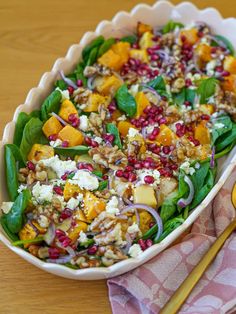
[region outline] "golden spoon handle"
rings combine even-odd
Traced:
[[[206,270],[221,248],[226,240],[234,230],[236,227],[236,219],[234,219],[214,243],[198,264],[197,264],[189,275],[175,292],[166,304],[161,310],[158,314],[175,314],[180,308],[191,292],[192,290]]]

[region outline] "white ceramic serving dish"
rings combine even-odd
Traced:
[[[31,89],[27,96],[25,103],[17,107],[12,121],[6,125],[0,147],[1,152],[0,155],[0,203],[8,199],[5,182],[3,153],[4,151],[3,147],[5,143],[11,143],[13,138],[15,123],[18,115],[21,111],[30,112],[34,109],[39,108],[42,102],[50,92],[56,79],[58,78],[58,70],[62,69],[65,73],[69,73],[75,66],[78,63],[83,47],[91,41],[95,37],[102,34],[106,37],[112,36],[117,37],[122,35],[126,35],[134,30],[138,21],[157,26],[163,26],[170,18],[187,24],[193,21],[204,21],[209,24],[216,33],[227,36],[236,48],[236,32],[231,31],[236,29],[236,19],[233,18],[223,19],[218,11],[213,8],[208,8],[204,10],[199,10],[192,4],[188,2],[184,2],[176,6],[166,1],[159,1],[152,6],[141,4],[137,5],[130,13],[124,12],[120,12],[116,14],[112,21],[103,21],[99,24],[94,32],[87,32],[83,37],[80,43],[71,46],[68,51],[66,57],[56,60],[51,72],[48,72],[43,75],[38,86]],[[0,240],[10,249],[23,258],[41,269],[56,275],[72,279],[83,280],[93,280],[109,278],[125,273],[148,261],[166,248],[184,232],[196,219],[208,204],[214,197],[227,179],[236,164],[236,146],[226,159],[220,163],[217,179],[215,186],[204,200],[191,214],[186,221],[159,244],[153,246],[144,252],[137,259],[131,258],[108,267],[94,268],[75,270],[59,265],[46,263],[33,256],[20,248],[12,246],[9,240],[2,229],[0,229]]]

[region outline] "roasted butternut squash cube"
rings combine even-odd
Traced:
[[[204,105],[200,105],[200,110],[206,114],[210,114],[209,115],[213,114],[215,110],[215,106],[212,104],[202,104]]]
[[[121,111],[117,109],[111,114],[111,119],[112,121],[116,121],[117,119],[123,115]]]
[[[143,22],[138,22],[137,28],[137,32],[140,37],[142,35],[146,32],[152,32],[153,30],[151,26],[147,24],[141,23]]]
[[[140,220],[139,227],[142,233],[143,234],[147,232],[150,228],[150,223],[154,222],[154,219],[151,214],[145,211],[139,211],[139,216]],[[133,221],[136,222],[136,216],[135,214],[132,218]]]
[[[101,199],[97,197],[92,193],[88,191],[87,191],[84,198],[84,211],[87,218],[88,220],[93,219],[98,216],[101,212],[105,210],[106,205],[104,201]]]
[[[142,115],[145,108],[149,105],[150,105],[150,103],[148,99],[144,93],[145,92],[138,92],[135,97],[136,102],[137,106],[136,118],[138,118]]]
[[[174,132],[167,126],[163,124],[160,127],[160,132],[157,136],[155,141],[159,144],[164,145],[168,145],[168,146],[173,144],[177,138]]]
[[[110,49],[102,55],[98,60],[98,63],[102,65],[117,71],[120,70],[120,69],[122,66],[123,65],[122,58],[111,49]]]
[[[139,45],[141,49],[146,49],[152,47],[154,44],[153,39],[152,41],[153,35],[151,32],[145,32],[142,36],[139,41]]]
[[[77,110],[76,108],[72,102],[70,100],[66,99],[62,102],[59,112],[59,116],[66,121],[70,121],[68,119],[71,114],[79,115],[78,114]]]
[[[82,191],[78,185],[76,185],[72,184],[67,181],[66,182],[66,183],[64,187],[63,194],[65,201],[69,201],[69,199],[73,197],[76,198],[80,192],[81,194],[82,192]]]
[[[106,106],[108,101],[108,97],[100,95],[101,94],[95,93],[91,93],[93,94],[90,94],[87,105],[86,106],[84,109],[85,112],[91,112],[98,111],[98,109],[99,105],[104,104]]]
[[[53,157],[54,155],[54,150],[51,146],[47,145],[38,144],[34,144],[31,149],[30,153],[28,155],[28,160],[32,161],[36,161],[36,162],[43,159],[47,159]]]
[[[72,147],[75,146],[80,145],[83,143],[84,137],[82,133],[78,130],[69,125],[67,125],[59,132],[58,136],[62,141],[66,141],[68,142],[68,146]]]
[[[123,137],[126,137],[128,133],[130,128],[133,128],[133,126],[130,122],[126,121],[119,121],[118,125],[118,129],[120,133]]]
[[[20,229],[19,236],[20,240],[29,240],[33,239],[37,237],[37,232],[31,224],[27,223],[26,223],[21,230]],[[31,244],[25,244],[24,247],[26,248]]]
[[[231,91],[236,92],[236,75],[234,74],[232,74],[230,75],[226,77],[225,77],[223,82],[221,82],[221,87],[226,91]]]
[[[195,51],[196,55],[198,56],[200,60],[204,62],[208,62],[212,59],[211,54],[211,47],[208,45],[204,43],[202,43],[198,45]]]
[[[202,145],[205,144],[210,144],[211,140],[210,138],[210,134],[208,129],[203,121],[197,125],[194,130],[194,138],[198,140]]]
[[[121,58],[122,65],[127,62],[129,58],[130,44],[127,42],[118,42],[113,45],[112,46],[111,48],[115,54],[119,55]]]
[[[88,223],[90,223],[90,220],[87,219],[84,213],[81,209],[75,211],[75,216],[77,221],[82,221]]]
[[[134,202],[135,204],[139,203],[147,205],[152,207],[155,208],[157,207],[157,201],[155,196],[155,192],[153,187],[148,185],[141,185],[136,187],[135,187],[133,192]]]
[[[198,30],[195,28],[191,28],[193,29],[184,30],[183,29],[180,33],[181,38],[185,38],[184,44],[185,43],[186,43],[190,45],[194,45],[198,40],[199,39],[198,34]]]
[[[134,59],[137,59],[144,63],[148,63],[148,55],[146,50],[142,49],[131,49],[130,52],[130,57]]]
[[[56,117],[53,116],[47,120],[44,124],[42,128],[43,133],[44,133],[47,138],[51,135],[56,134],[58,134],[63,127],[59,121],[58,121]]]
[[[104,95],[111,95],[111,96],[115,95],[115,94],[118,89],[123,83],[117,76],[113,75],[105,77],[104,77],[100,83],[101,83],[96,86],[99,93],[103,94]]]
[[[224,62],[224,70],[230,72],[232,74],[236,74],[236,58],[232,56],[226,56]]]
[[[86,231],[87,231],[88,226],[85,222],[81,221],[77,220],[79,221],[76,221],[76,226],[69,230],[68,233],[68,237],[73,241],[71,242],[75,242],[79,237],[81,231],[85,232]]]

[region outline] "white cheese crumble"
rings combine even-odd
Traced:
[[[15,202],[2,202],[1,209],[4,214],[5,214],[9,213],[14,203]]]
[[[134,222],[131,226],[128,227],[127,232],[131,234],[135,233],[139,233],[140,235],[140,230],[138,224]]]
[[[69,92],[66,88],[66,90],[62,90],[58,87],[57,86],[56,90],[60,91],[62,97],[61,102],[62,102],[67,99],[69,100],[70,99]]]
[[[38,181],[34,186],[32,190],[32,194],[34,198],[35,202],[41,204],[46,201],[49,202],[53,201],[52,200],[53,194],[53,187],[50,185],[40,185],[40,184]]]
[[[49,142],[50,146],[55,147],[61,146],[62,145],[62,141],[60,139],[56,139],[56,141],[51,141]]]
[[[117,121],[125,121],[127,119],[125,115],[120,116],[118,119],[117,117]]]
[[[180,169],[181,169],[187,174],[193,175],[191,174],[195,173],[195,169],[192,167],[190,167],[190,163],[189,161],[185,161],[182,165],[181,163]]]
[[[214,126],[216,129],[220,129],[225,127],[226,126],[222,123],[215,123]]]
[[[88,240],[88,238],[86,234],[82,231],[81,231],[79,235],[78,241],[80,242],[78,243],[86,243]]]
[[[48,159],[44,159],[39,162],[41,162],[47,167],[51,168],[57,175],[59,178],[66,172],[76,171],[77,170],[75,161],[69,160],[64,161],[60,160],[58,156],[57,155]]]
[[[116,215],[120,213],[120,211],[118,207],[119,203],[118,198],[116,196],[112,196],[112,197],[106,205],[106,211],[107,213]]]
[[[116,225],[112,232],[116,242],[116,245],[121,245],[121,246],[127,243],[125,242],[127,241],[123,241],[122,237],[122,233],[121,224],[120,223],[116,224]]]
[[[96,136],[94,139],[98,144],[101,144],[103,140],[101,137]]]
[[[18,189],[17,192],[20,193],[24,190],[27,189],[27,185],[25,185],[21,184]]]
[[[129,249],[128,253],[131,257],[135,258],[137,257],[143,252],[139,244],[133,244]]]
[[[154,179],[154,183],[149,185],[152,186],[157,186],[160,182],[160,172],[157,170],[146,169],[144,170],[139,170],[137,171],[138,179],[139,179],[137,184],[136,185],[146,184],[144,180],[145,177],[148,176],[152,176]]]
[[[79,200],[77,198],[71,197],[69,201],[68,201],[66,206],[70,209],[73,210],[77,207],[78,207],[79,203]]]
[[[134,98],[138,92],[139,88],[139,85],[137,84],[135,84],[131,86],[129,90],[129,91]]]
[[[77,185],[82,189],[90,190],[94,190],[98,188],[99,187],[99,183],[97,178],[88,172],[83,170],[78,170],[72,179],[69,179],[69,183],[76,185]]]
[[[139,131],[136,129],[131,127],[130,129],[129,127],[128,136],[130,138],[134,137],[139,134]]]
[[[43,228],[47,228],[49,225],[49,221],[47,217],[43,215],[40,215],[38,219],[38,221],[39,225]]]
[[[85,131],[89,130],[88,129],[89,124],[88,123],[88,117],[85,115],[81,115],[80,118],[80,122],[79,126],[80,130]]]

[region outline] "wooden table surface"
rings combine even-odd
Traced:
[[[0,97],[1,118],[0,123],[0,130],[1,134],[6,123],[10,120],[17,105],[23,103],[29,89],[37,85],[42,73],[50,70],[55,60],[59,57],[64,56],[69,46],[74,43],[78,42],[85,31],[92,30],[96,27],[97,23],[104,19],[110,19],[119,10],[128,10],[141,1],[133,0],[101,0],[97,1],[91,0],[69,0],[65,1],[45,0],[38,1],[34,0],[9,0],[0,2],[0,84],[1,88]],[[105,281],[74,281],[60,278],[44,272],[29,264],[14,254],[0,243],[0,314],[29,314],[93,313],[102,314],[111,313]],[[213,6],[220,10],[224,17],[228,17],[235,13],[236,5],[236,0],[197,0],[191,1],[201,8]],[[155,1],[145,0],[150,4]],[[171,1],[176,4],[182,1]]]

